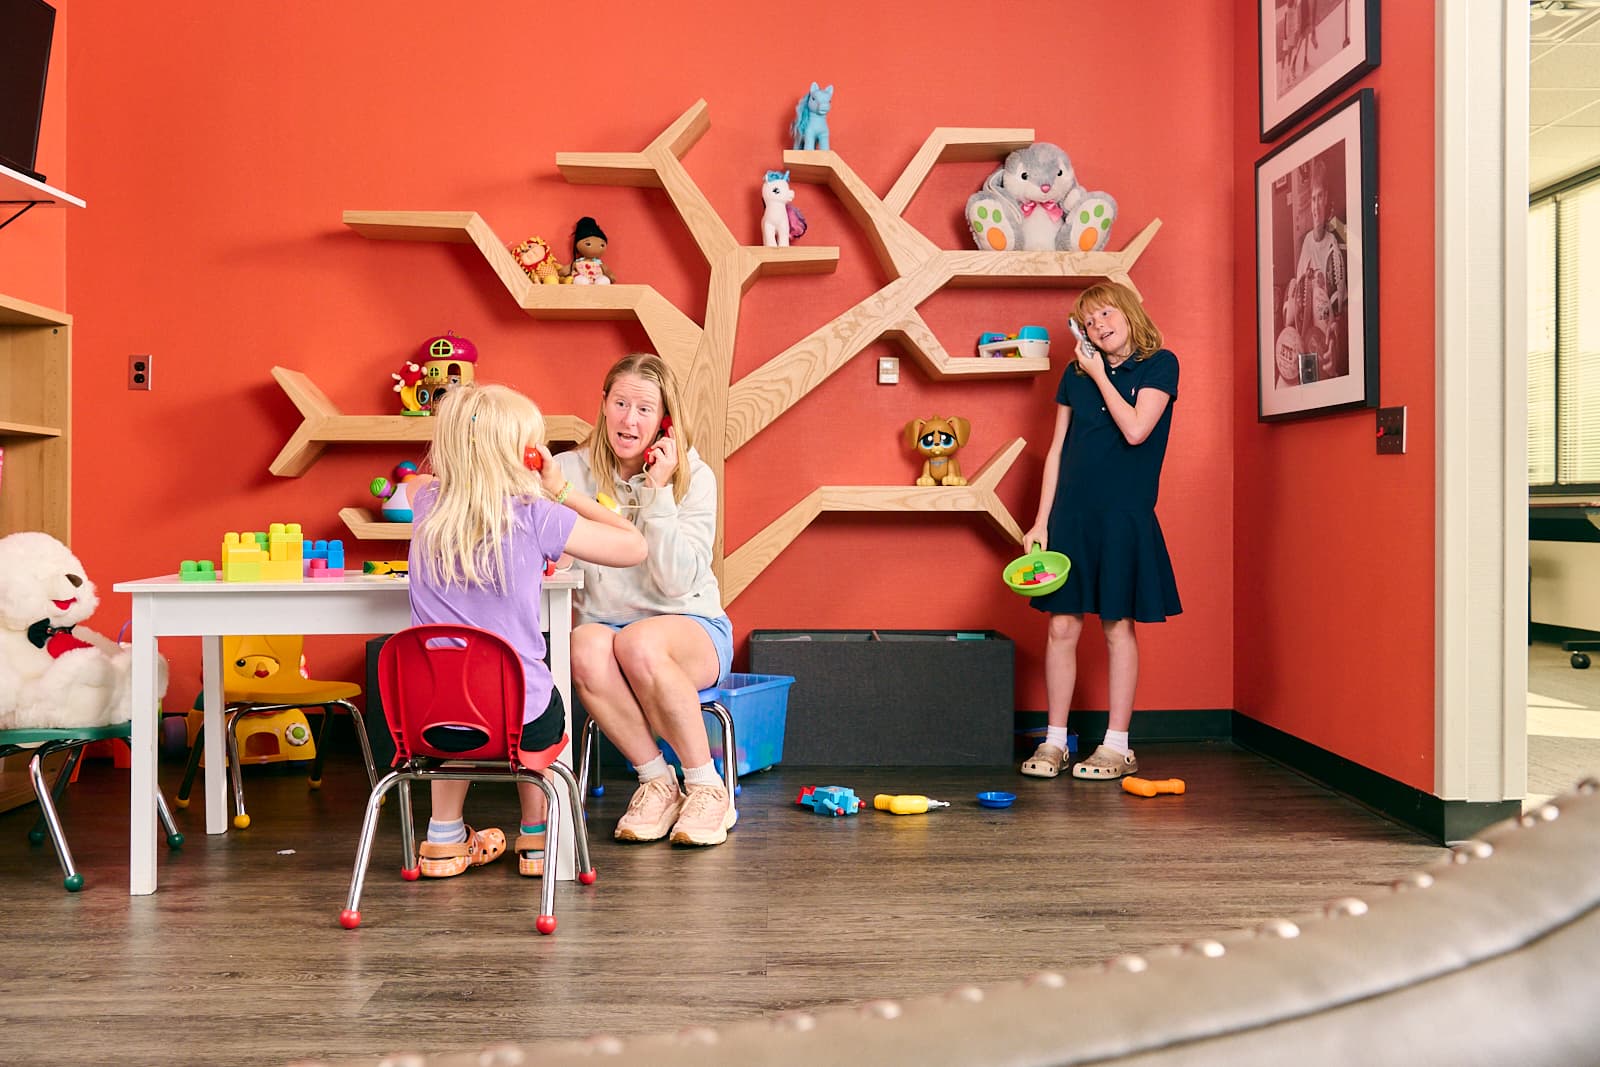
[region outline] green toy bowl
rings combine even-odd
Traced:
[[[1044,550],[1035,550],[1024,555],[1006,565],[1002,573],[1006,585],[1014,592],[1030,597],[1047,594],[1061,587],[1067,579],[1071,564],[1069,558],[1062,553]],[[1041,567],[1043,573],[1054,576],[1042,581],[1037,581],[1030,584],[1019,580],[1019,572],[1024,575],[1031,573],[1036,566]]]

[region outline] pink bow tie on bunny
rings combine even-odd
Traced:
[[[1060,221],[1064,214],[1063,209],[1059,203],[1052,201],[1040,201],[1028,200],[1021,203],[1021,210],[1024,217],[1029,217],[1036,208],[1042,208],[1051,219]]]

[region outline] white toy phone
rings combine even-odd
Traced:
[[[1069,317],[1069,328],[1088,353],[1096,355],[1101,354],[1100,349],[1092,342],[1088,340],[1081,326],[1075,317]]]

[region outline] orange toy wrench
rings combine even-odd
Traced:
[[[1144,797],[1153,797],[1159,794],[1184,794],[1186,787],[1184,780],[1175,778],[1163,780],[1152,780],[1136,777],[1123,777],[1121,786],[1125,792]]]

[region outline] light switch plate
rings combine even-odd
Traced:
[[[1406,408],[1403,406],[1378,408],[1376,417],[1377,435],[1377,453],[1381,455],[1388,454],[1404,454],[1406,450]]]
[[[886,356],[878,358],[878,384],[897,384],[899,377],[899,358]]]

